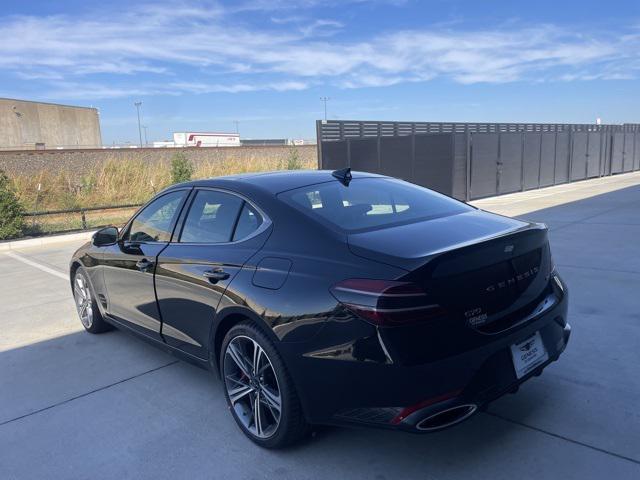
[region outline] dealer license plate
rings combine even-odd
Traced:
[[[537,332],[518,344],[511,345],[511,351],[515,370],[517,378],[519,379],[528,374],[538,366],[546,362],[549,358],[543,343],[540,333]]]

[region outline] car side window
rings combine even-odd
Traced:
[[[171,237],[171,231],[173,223],[186,192],[184,191],[177,191],[162,196],[154,201],[142,210],[135,218],[132,222],[126,238],[127,240],[135,242],[169,242]]]
[[[242,240],[259,228],[263,221],[263,220],[259,213],[249,204],[245,202],[239,218],[237,224],[233,237],[233,241]]]
[[[196,195],[186,218],[180,239],[181,243],[223,243],[231,241],[234,229],[240,212],[245,201],[234,195],[222,192],[209,190],[199,190]]]

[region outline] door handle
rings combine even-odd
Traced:
[[[203,272],[203,276],[209,280],[214,283],[221,280],[227,280],[231,275],[220,268],[216,268],[216,269]]]
[[[141,271],[146,273],[149,269],[153,267],[154,263],[145,258],[144,258],[136,263],[136,268]]]

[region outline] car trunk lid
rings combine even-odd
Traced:
[[[443,216],[433,219],[358,233],[348,234],[349,249],[355,254],[362,257],[386,263],[411,271],[420,267],[437,255],[469,245],[476,244],[494,238],[498,238],[511,233],[530,228],[531,224],[478,210],[473,210],[455,215]]]
[[[349,235],[349,248],[357,255],[383,262],[406,269],[409,273],[401,279],[422,285],[433,301],[443,307],[447,313],[447,321],[470,327],[482,333],[496,333],[509,328],[523,318],[543,300],[549,283],[550,259],[546,226],[523,222],[477,210],[471,212],[375,231]]]

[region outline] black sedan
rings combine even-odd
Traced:
[[[566,287],[553,266],[546,226],[490,214],[432,191],[394,178],[345,171],[302,171],[241,175],[179,184],[164,190],[136,213],[123,229],[104,228],[74,254],[70,267],[71,283],[80,319],[88,332],[101,333],[116,325],[196,364],[219,373],[233,418],[248,437],[263,447],[280,447],[302,438],[313,424],[356,424],[422,432],[435,431],[458,423],[544,369],[564,351],[569,337]]]

